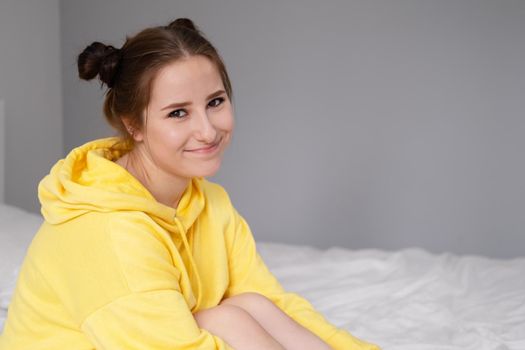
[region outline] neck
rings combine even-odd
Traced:
[[[167,173],[158,168],[149,158],[140,157],[134,153],[135,149],[116,160],[116,163],[122,166],[142,184],[153,196],[159,202],[170,207],[177,208],[179,202],[183,193],[189,184],[190,179],[177,177]]]

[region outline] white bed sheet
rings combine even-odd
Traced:
[[[385,350],[465,349],[488,350],[525,349],[525,258],[509,260],[499,260],[473,256],[457,256],[450,254],[432,254],[420,249],[410,249],[394,252],[371,250],[353,251],[336,247],[326,250],[281,244],[258,242],[258,250],[270,269],[286,289],[304,296],[335,325],[346,329],[356,336],[380,345]]]

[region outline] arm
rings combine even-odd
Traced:
[[[328,344],[334,349],[375,350],[379,349],[374,345],[364,342],[354,337],[349,333],[332,325],[319,313],[313,307],[306,299],[294,293],[286,292],[267,267],[257,251],[255,242],[249,226],[232,206],[233,218],[231,222],[229,262],[230,274],[230,285],[224,297],[230,297],[247,292],[255,292],[263,295],[270,299],[282,310],[297,322],[315,334]]]
[[[144,349],[167,350],[179,349],[183,350],[208,349],[227,350],[231,349],[224,340],[198,327],[181,294],[173,290],[162,290],[153,292],[135,293],[124,296],[97,310],[89,316],[82,324],[81,329],[92,343],[96,349],[113,349],[140,350]]]
[[[187,289],[178,283],[182,272],[174,265],[178,258],[168,234],[136,215],[125,214],[110,223],[106,231],[107,242],[86,251],[95,253],[85,256],[90,262],[84,266],[90,271],[83,271],[82,276],[100,276],[97,284],[81,283],[83,289],[72,284],[70,293],[75,302],[70,313],[75,314],[76,308],[91,309],[81,317],[77,314],[81,329],[96,349],[116,349],[137,350],[152,349],[159,350],[232,349],[225,341],[203,329],[199,328],[188,306],[185,296]],[[114,272],[110,274],[106,273],[107,269]]]

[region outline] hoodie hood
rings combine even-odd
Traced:
[[[59,224],[70,220],[89,212],[140,211],[145,212],[164,228],[173,232],[175,227],[174,218],[178,218],[186,230],[190,227],[204,208],[204,197],[200,183],[203,179],[197,178],[192,179],[182,196],[176,209],[158,202],[148,190],[133,176],[129,172],[114,161],[131,150],[131,145],[123,143],[120,137],[109,137],[88,142],[72,150],[65,158],[58,161],[41,181],[38,187],[38,195],[41,205],[41,212],[45,220],[51,224]]]
[[[145,213],[168,232],[179,235],[189,258],[189,269],[193,270],[193,277],[197,285],[197,301],[188,291],[192,289],[190,281],[182,281],[181,286],[189,302],[199,306],[202,298],[202,283],[193,257],[190,244],[186,236],[194,222],[204,209],[205,203],[203,188],[203,178],[195,177],[188,184],[176,208],[169,207],[157,201],[154,197],[137,179],[115,161],[131,149],[131,145],[116,136],[91,141],[73,149],[65,158],[58,161],[38,185],[38,194],[41,205],[41,213],[49,224],[58,225],[90,212],[140,211]]]

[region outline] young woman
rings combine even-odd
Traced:
[[[178,19],[166,26],[149,28],[126,40],[121,50],[95,41],[78,56],[79,76],[87,80],[97,77],[108,87],[103,110],[109,123],[119,131],[119,136],[94,140],[74,149],[56,164],[38,186],[44,222],[28,250],[11,304],[0,345],[0,350],[43,349],[153,349],[157,350],[194,349],[378,349],[329,324],[306,299],[284,290],[262,261],[247,223],[234,208],[223,188],[204,179],[219,170],[223,153],[230,141],[234,127],[231,84],[221,57],[189,19]]]

